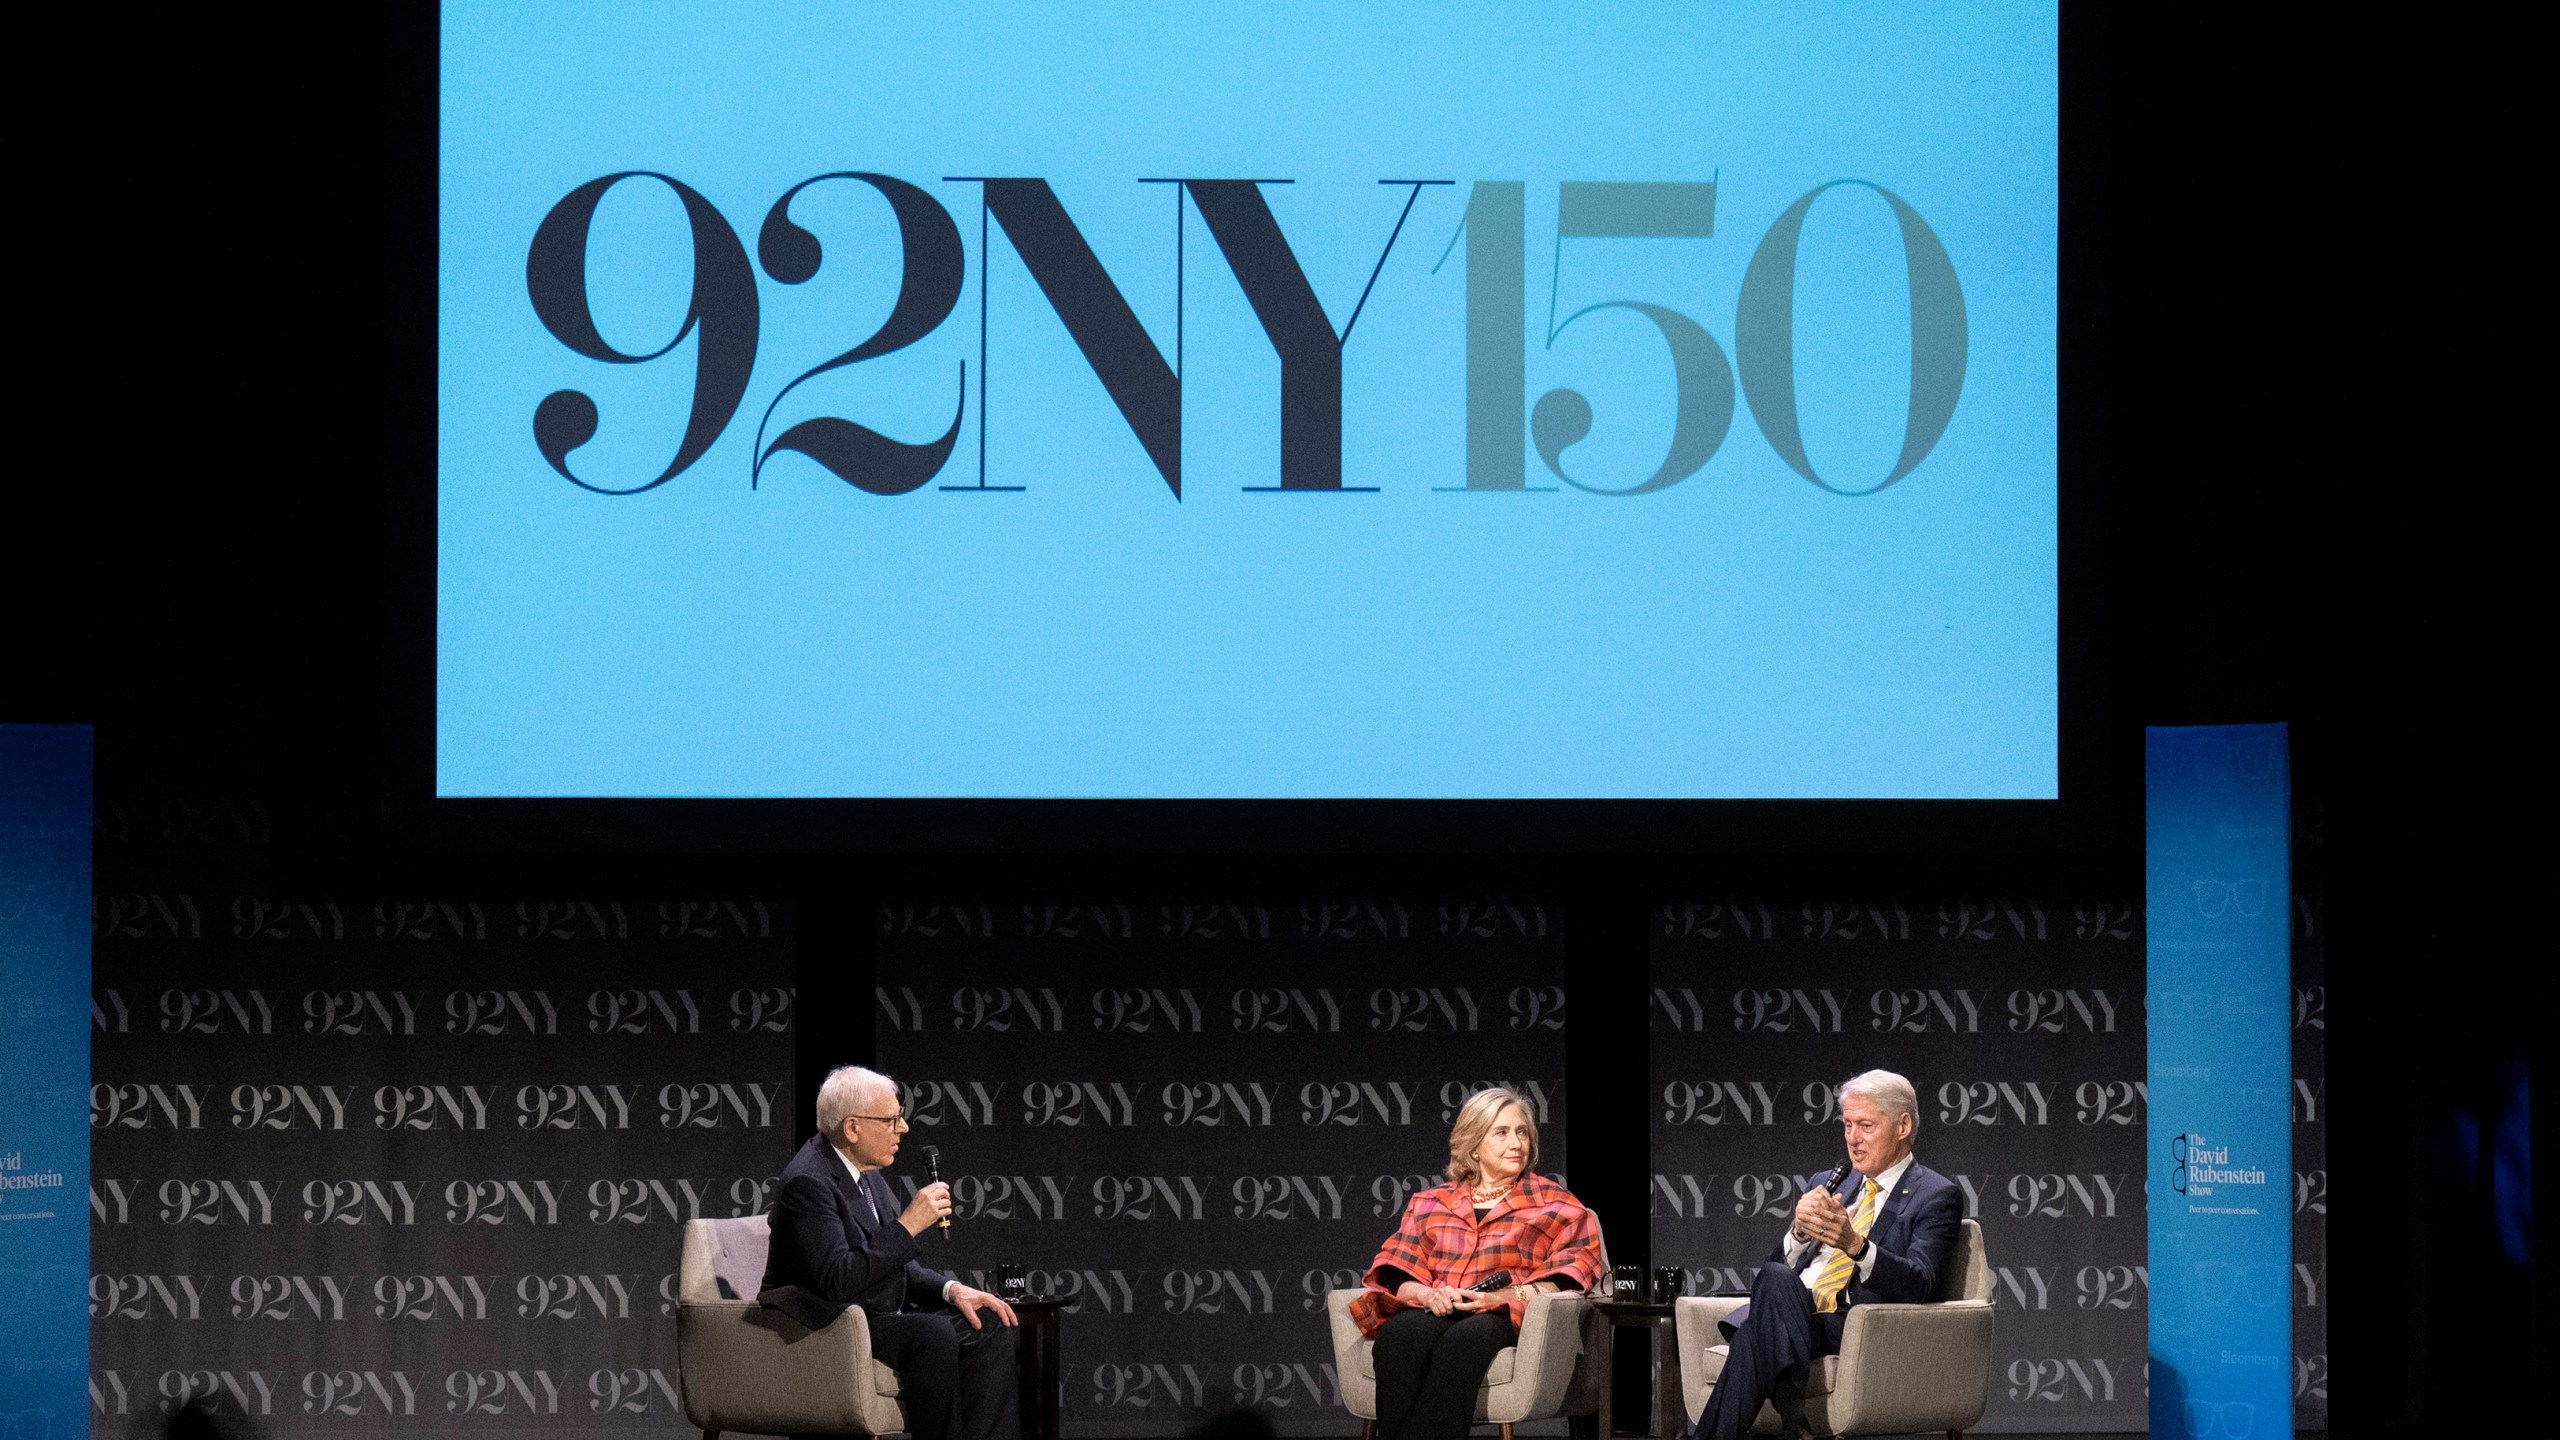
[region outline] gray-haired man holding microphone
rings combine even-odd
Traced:
[[[1937,1300],[1962,1219],[1962,1194],[1952,1180],[1914,1161],[1911,1142],[1917,1126],[1916,1095],[1907,1078],[1873,1069],[1843,1085],[1840,1104],[1847,1159],[1827,1184],[1805,1193],[1778,1248],[1755,1276],[1750,1302],[1721,1322],[1729,1343],[1728,1358],[1693,1432],[1694,1440],[1741,1440],[1765,1401],[1775,1405],[1787,1436],[1800,1433],[1805,1376],[1812,1361],[1838,1352],[1848,1310],[1860,1303],[1922,1303]]]
[[[930,1182],[901,1208],[881,1173],[894,1160],[907,1127],[894,1082],[876,1071],[850,1066],[832,1070],[820,1087],[815,1109],[819,1132],[785,1166],[774,1203],[766,1272],[757,1299],[816,1331],[856,1305],[868,1312],[874,1357],[897,1374],[908,1431],[917,1440],[1014,1440],[1019,1430],[1015,1314],[1006,1302],[923,1264],[918,1238],[952,1211],[948,1185]]]

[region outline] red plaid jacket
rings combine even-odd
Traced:
[[[1509,1271],[1515,1285],[1556,1278],[1588,1292],[1596,1288],[1604,1270],[1599,1231],[1594,1215],[1561,1186],[1531,1172],[1478,1223],[1468,1185],[1455,1183],[1413,1195],[1398,1230],[1385,1244],[1364,1279],[1366,1288],[1351,1304],[1351,1313],[1365,1336],[1373,1336],[1386,1318],[1406,1307],[1392,1296],[1383,1274],[1391,1269],[1423,1284],[1466,1289],[1499,1272]],[[1515,1296],[1507,1307],[1514,1325],[1521,1323],[1526,1305]]]

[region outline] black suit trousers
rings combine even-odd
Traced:
[[[873,1357],[897,1373],[907,1433],[916,1440],[1019,1440],[1018,1329],[981,1310],[982,1328],[974,1328],[955,1309],[869,1316]]]
[[[1440,1316],[1420,1307],[1400,1310],[1385,1320],[1375,1335],[1372,1356],[1377,1388],[1377,1440],[1462,1440],[1473,1421],[1478,1392],[1496,1354],[1517,1341],[1516,1329],[1504,1310]]]
[[[1764,1403],[1771,1399],[1790,1370],[1800,1386],[1803,1368],[1822,1356],[1838,1353],[1846,1310],[1821,1315],[1814,1310],[1813,1297],[1796,1271],[1781,1262],[1765,1263],[1755,1276],[1744,1322],[1729,1333],[1728,1359],[1692,1432],[1694,1440],[1738,1440],[1749,1431]]]

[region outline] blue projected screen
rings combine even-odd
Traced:
[[[2056,20],[2054,5],[1609,5],[509,4],[445,0],[441,24],[435,781],[447,797],[2052,798],[2057,794]]]

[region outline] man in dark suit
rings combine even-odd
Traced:
[[[897,1373],[907,1429],[916,1440],[1014,1440],[1019,1431],[1015,1315],[1005,1301],[924,1265],[918,1239],[951,1212],[948,1185],[929,1183],[901,1209],[881,1172],[894,1160],[907,1127],[892,1080],[859,1066],[831,1071],[820,1088],[816,1107],[819,1132],[785,1166],[770,1216],[771,1240],[758,1301],[817,1331],[857,1305],[867,1312],[873,1356]]]
[[[1801,1433],[1804,1384],[1811,1362],[1838,1352],[1848,1311],[1859,1303],[1924,1303],[1938,1300],[1964,1210],[1957,1185],[1911,1158],[1917,1099],[1909,1080],[1879,1069],[1859,1076],[1842,1086],[1841,1111],[1849,1163],[1837,1186],[1816,1187],[1799,1200],[1789,1232],[1754,1278],[1750,1301],[1721,1322],[1729,1343],[1727,1360],[1692,1433],[1694,1440],[1737,1440],[1749,1431],[1764,1402],[1774,1404],[1787,1437]]]

